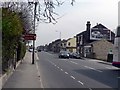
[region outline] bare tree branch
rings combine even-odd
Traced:
[[[61,18],[62,17],[56,18],[57,15],[57,17],[60,15],[55,12],[55,8],[60,6],[64,4],[65,2],[65,0],[37,0],[36,13],[35,19],[36,17],[35,23],[36,21],[38,25],[39,22],[50,23],[56,24],[57,23],[57,19]],[[19,13],[21,19],[23,24],[24,28],[26,31],[27,32],[31,30],[33,30],[34,24],[34,12],[35,4],[35,0],[31,1],[28,0],[28,3],[22,2],[4,2],[2,6],[3,8],[7,8],[12,11]],[[71,5],[73,5],[75,1],[76,0],[71,0]],[[41,2],[42,1],[44,2]]]

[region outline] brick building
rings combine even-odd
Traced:
[[[114,42],[115,34],[109,29],[103,25],[102,24],[98,24],[95,26],[91,28],[91,25],[89,21],[88,21],[86,25],[86,30],[76,35],[76,43],[77,51],[82,55],[80,56],[86,57],[86,48],[90,47],[88,45],[93,42],[96,41],[97,41],[104,40],[102,39],[109,41],[107,42],[111,42],[109,44]],[[93,55],[90,57],[93,58],[95,57],[92,57],[93,56],[95,55]],[[97,52],[93,52],[93,54],[94,54]],[[97,47],[100,48],[100,47],[101,46]]]

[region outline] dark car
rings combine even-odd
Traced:
[[[73,58],[73,54],[75,54],[73,52],[69,52],[69,57],[72,58]]]
[[[82,59],[81,58],[80,54],[75,52],[75,53],[72,54],[72,58],[78,59]]]
[[[29,52],[33,52],[33,48],[32,50],[30,47]],[[34,50],[35,54],[37,51],[35,48]]]
[[[59,56],[59,58],[68,58],[69,60],[69,53],[66,51],[60,51]]]
[[[41,52],[41,49],[36,50],[39,52]]]

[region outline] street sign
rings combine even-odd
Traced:
[[[22,37],[26,40],[36,40],[36,34],[27,34]]]

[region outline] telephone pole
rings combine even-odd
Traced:
[[[34,27],[33,34],[35,34],[35,24],[36,12],[37,2],[35,2],[34,5],[35,5],[34,10]],[[33,46],[32,59],[32,64],[34,64],[35,59],[34,61],[34,56],[35,52],[34,54],[35,48],[35,40],[33,40]]]

